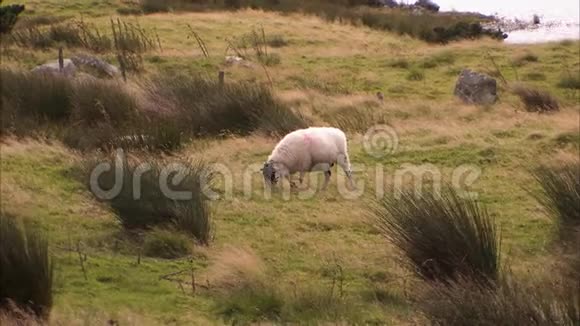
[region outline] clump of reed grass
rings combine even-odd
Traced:
[[[111,28],[109,33],[100,30],[93,25],[82,20],[73,19],[62,22],[55,21],[54,23],[48,22],[48,25],[38,24],[29,24],[13,31],[9,36],[9,41],[24,47],[39,48],[43,49],[62,45],[87,49],[99,53],[107,52],[113,50],[119,53],[129,52],[132,53],[141,53],[152,50],[161,48],[159,36],[153,31],[149,31],[143,28],[138,24],[129,23],[121,20],[122,19],[111,20]]]
[[[417,305],[432,325],[519,325],[525,324],[542,325],[575,325],[580,319],[580,298],[577,285],[570,284],[570,287],[565,288],[555,282],[543,281],[530,285],[507,277],[502,279],[496,287],[492,288],[466,280],[462,280],[451,285],[427,285],[417,299]]]
[[[562,77],[559,81],[557,85],[560,88],[569,89],[573,89],[577,90],[580,89],[580,76],[568,74],[567,76]]]
[[[211,237],[211,211],[206,190],[212,186],[213,174],[209,165],[201,161],[174,160],[157,160],[151,161],[131,160],[121,155],[102,158],[95,157],[84,162],[83,169],[86,183],[98,199],[108,202],[123,228],[130,230],[147,230],[159,226],[173,226],[180,231],[192,236],[201,244],[207,245]],[[103,163],[107,163],[114,167],[110,170],[103,172],[97,180],[92,174],[96,168]],[[100,195],[99,189],[118,189],[117,193],[106,198]],[[181,180],[178,184],[169,185],[173,175],[179,175]],[[121,174],[121,180],[116,175],[118,170]]]
[[[0,315],[5,314],[10,315],[20,311],[43,320],[48,320],[53,301],[53,264],[49,253],[47,237],[27,223],[21,224],[15,216],[0,210],[0,237],[1,241],[0,252]]]
[[[73,89],[73,84],[70,80],[63,76],[56,76],[51,74],[24,72],[3,68],[0,70],[1,84],[2,102],[8,102],[16,115],[20,115],[30,117],[39,120],[47,120],[57,121],[65,119],[70,115],[72,108],[70,95]]]
[[[464,278],[484,283],[498,279],[500,264],[500,240],[494,221],[476,200],[469,198],[463,198],[450,186],[445,186],[439,191],[425,191],[418,193],[409,189],[397,190],[397,193],[386,197],[376,203],[371,209],[379,230],[401,253],[403,262],[411,271],[424,280],[446,284]]]
[[[565,242],[574,240],[580,237],[580,161],[572,161],[559,166],[552,166],[542,165],[536,168],[533,172],[534,179],[541,188],[541,192],[534,197],[544,206],[548,213],[556,222],[560,240]]]
[[[192,135],[221,135],[228,134],[247,135],[255,131],[260,131],[270,134],[281,134],[305,126],[304,118],[295,113],[275,98],[269,89],[263,86],[248,83],[228,82],[221,86],[216,78],[185,75],[172,75],[162,74],[154,77],[147,89],[148,96],[152,103],[157,103],[161,106],[168,106],[177,112]]]
[[[518,96],[524,105],[524,108],[529,112],[534,112],[543,113],[548,112],[559,111],[560,107],[559,102],[555,97],[548,92],[527,86],[519,85],[513,86],[512,92],[517,96]]]

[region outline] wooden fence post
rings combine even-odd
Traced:
[[[224,84],[225,74],[223,70],[220,70],[218,75],[219,81],[220,88],[221,86],[222,88]]]
[[[126,70],[124,61],[123,57],[120,53],[118,54],[117,55],[117,59],[118,59],[121,71],[124,82],[126,82]]]
[[[60,47],[59,47],[58,58],[59,68],[59,70],[62,74],[64,67],[63,49],[64,48]]]

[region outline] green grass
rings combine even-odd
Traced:
[[[166,133],[167,142],[179,144],[170,150],[176,158],[195,157],[222,164],[234,174],[233,199],[223,198],[213,204],[213,238],[208,248],[194,246],[190,254],[174,259],[148,257],[132,234],[126,234],[108,203],[96,201],[75,174],[82,155],[60,147],[50,132],[38,135],[50,143],[7,142],[1,146],[2,206],[8,213],[30,219],[48,233],[55,259],[55,293],[53,309],[55,322],[70,324],[84,317],[129,320],[126,324],[225,324],[226,315],[240,321],[258,319],[255,308],[263,307],[261,315],[301,324],[341,321],[364,324],[416,324],[418,312],[408,300],[409,279],[380,234],[366,222],[366,201],[375,195],[375,167],[381,167],[385,176],[385,194],[392,190],[394,172],[410,165],[432,164],[448,182],[461,165],[478,167],[480,173],[468,189],[476,192],[502,230],[502,255],[510,260],[516,272],[531,269],[540,273],[551,273],[543,268],[555,223],[541,214],[537,202],[526,192],[527,184],[540,190],[524,167],[533,162],[552,159],[563,154],[576,156],[580,147],[577,122],[578,108],[573,84],[558,85],[562,77],[578,69],[578,42],[526,46],[506,45],[486,40],[434,47],[418,40],[360,26],[324,22],[318,18],[251,11],[203,13],[169,13],[123,17],[159,34],[163,48],[144,53],[143,73],[128,76],[127,88],[135,91],[135,84],[159,74],[217,77],[218,69],[226,70],[226,84],[243,81],[269,88],[271,78],[273,99],[280,95],[282,108],[298,109],[313,120],[309,124],[339,124],[347,131],[355,179],[364,183],[364,194],[359,199],[342,199],[336,185],[343,172],[335,172],[328,192],[303,200],[276,192],[271,200],[260,197],[262,181],[248,164],[263,163],[278,138],[273,131],[285,129],[269,117],[236,137],[212,137],[193,141]],[[485,56],[488,51],[494,56],[505,78],[511,82],[531,76],[529,84],[554,94],[562,109],[548,116],[513,111],[520,101],[500,85],[501,104],[486,108],[465,107],[454,100],[452,91],[459,72],[464,66],[488,73],[492,66]],[[199,284],[203,285],[212,259],[225,246],[251,247],[264,263],[276,293],[235,293],[227,300],[200,286],[191,295],[191,267]],[[82,17],[106,31],[118,9],[128,5],[115,0],[96,3],[75,0],[47,1],[29,3],[25,16]],[[241,37],[261,25],[271,37],[267,51],[279,55],[281,63],[264,68],[256,63],[253,68],[222,65],[229,38]],[[365,151],[361,134],[378,121],[396,127],[400,146],[391,154],[377,158]],[[24,70],[56,58],[56,47],[50,47],[45,51],[9,46],[0,48],[4,65]],[[195,39],[188,37],[187,23],[206,41],[210,57],[204,58]],[[337,265],[342,268],[344,298],[327,303],[333,282],[335,297],[338,290]],[[514,68],[513,59],[529,51],[539,58]],[[247,199],[241,185],[245,172],[251,178],[252,196]],[[297,117],[283,109],[272,113],[283,122]],[[221,196],[227,193],[222,176],[218,174],[215,189]],[[407,80],[408,73],[420,69],[424,74],[424,81]],[[177,272],[184,286],[160,277]],[[85,256],[86,279],[79,260],[77,243]],[[102,58],[116,64],[114,53],[103,53]],[[385,103],[376,101],[376,91],[385,93]],[[251,132],[257,129],[273,135],[266,138]],[[84,128],[80,134],[93,135],[94,130]],[[67,139],[78,140],[80,133],[71,133]],[[65,57],[77,49],[65,47]],[[196,94],[182,100],[191,104]],[[193,121],[193,114],[180,120]],[[348,119],[352,109],[357,118]],[[111,135],[110,130],[103,129],[104,136]],[[160,154],[146,156],[157,160]]]
[[[171,228],[167,229],[163,229],[157,228],[146,234],[143,245],[143,252],[145,256],[171,259],[180,258],[186,256],[190,253],[191,241],[188,237],[181,234],[179,230]]]
[[[135,244],[117,236],[120,229],[111,212],[95,202],[71,172],[75,164],[69,154],[51,146],[39,145],[42,151],[34,147],[3,155],[2,172],[4,185],[19,185],[18,196],[24,205],[15,206],[16,201],[4,199],[6,208],[20,215],[34,217],[36,222],[47,230],[55,245],[57,277],[54,309],[57,313],[66,307],[81,312],[96,309],[115,315],[125,309],[162,323],[175,319],[181,324],[193,318],[206,318],[220,323],[215,308],[225,309],[232,305],[200,289],[195,297],[182,293],[178,285],[158,278],[163,275],[191,268],[187,260],[160,260],[141,256],[141,264],[137,265],[139,251]],[[215,224],[216,238],[210,249],[229,244],[252,245],[284,289],[296,282],[311,282],[310,287],[324,292],[329,289],[332,278],[328,271],[334,258],[344,271],[346,297],[374,321],[399,323],[414,314],[414,309],[404,302],[401,285],[395,281],[391,299],[384,299],[380,289],[384,284],[375,280],[379,273],[385,280],[398,279],[404,273],[381,249],[384,245],[382,237],[366,224],[361,211],[354,214],[350,206],[363,207],[364,202],[358,200],[343,202],[331,185],[331,192],[303,201],[288,201],[275,195],[272,202],[259,197],[259,189],[254,190],[255,197],[245,201],[243,207],[228,200],[218,203]],[[532,265],[542,256],[553,225],[550,221],[529,213],[537,205],[520,186],[530,181],[530,177],[518,167],[538,155],[548,155],[543,147],[554,135],[535,142],[533,146],[520,146],[526,135],[540,126],[530,124],[518,127],[517,132],[490,138],[488,143],[457,143],[422,145],[425,139],[435,137],[427,132],[404,136],[398,154],[378,159],[365,153],[359,139],[351,144],[352,161],[371,168],[377,163],[382,163],[388,176],[405,163],[421,164],[430,163],[442,170],[444,179],[449,180],[454,165],[475,164],[483,167],[483,174],[473,186],[501,227],[504,242],[502,249],[521,268]],[[305,309],[284,295],[281,315],[292,320],[316,320],[322,317],[314,310]],[[236,161],[226,164],[236,171],[238,165],[263,159],[265,148],[244,149],[235,147],[229,152],[237,157]],[[85,279],[74,248],[80,239],[82,251],[87,254],[86,268],[88,280]],[[200,280],[208,261],[193,248],[194,264]],[[374,192],[374,181],[355,172],[355,179],[367,181],[365,198]],[[231,148],[230,140],[216,140],[206,151],[224,146]],[[238,319],[251,318],[243,310],[235,315]],[[359,320],[356,314],[340,315],[347,320]],[[497,140],[503,142],[501,148],[490,146]],[[3,187],[3,199],[11,194]],[[242,305],[248,305],[247,299],[240,298]],[[547,136],[555,133],[543,128]],[[240,188],[234,193],[243,196]],[[34,193],[34,200],[25,198]],[[408,119],[418,119],[413,113]],[[255,176],[255,186],[261,181]],[[511,178],[504,178],[508,170]],[[55,196],[61,200],[54,204]],[[183,316],[183,310],[191,312]]]

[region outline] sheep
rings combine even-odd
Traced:
[[[296,172],[300,173],[300,184],[302,184],[305,173],[315,171],[324,171],[325,179],[322,189],[325,190],[331,177],[331,169],[336,163],[343,169],[348,179],[350,188],[355,188],[353,180],[347,145],[347,139],[345,134],[342,130],[331,127],[312,127],[308,128],[296,130],[286,135],[275,147],[261,170],[266,184],[269,186],[276,185],[280,179],[287,178],[291,188],[296,188],[296,184],[292,181],[292,177]]]

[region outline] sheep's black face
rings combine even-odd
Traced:
[[[278,180],[278,177],[276,176],[276,172],[272,163],[265,163],[263,168],[262,169],[263,176],[266,182],[270,184],[276,184]]]

